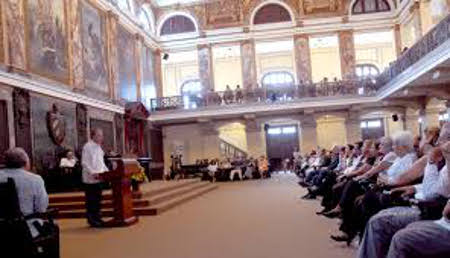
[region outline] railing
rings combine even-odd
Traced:
[[[433,28],[423,37],[410,48],[403,53],[400,57],[381,73],[377,78],[377,88],[380,88],[385,85],[401,73],[414,64],[426,55],[437,48],[449,39],[450,39],[450,15],[447,15],[442,21]]]
[[[151,111],[159,111],[185,109],[194,109],[213,106],[238,105],[257,103],[278,103],[289,102],[306,98],[340,96],[368,96],[373,95],[376,91],[376,81],[372,79],[363,79],[365,80],[325,81],[313,84],[306,84],[294,85],[290,87],[280,88],[260,88],[249,90],[238,90],[230,91],[201,93],[197,94],[181,96],[176,96],[151,99],[150,103]]]

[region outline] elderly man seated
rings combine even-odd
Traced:
[[[395,207],[380,211],[370,219],[365,230],[359,253],[359,257],[384,257],[388,251],[389,245],[394,234],[401,229],[406,227],[410,223],[423,219],[430,219],[425,217],[417,207]],[[405,197],[411,196],[420,201],[435,201],[444,198],[450,198],[450,175],[448,165],[450,161],[450,140],[440,148],[436,148],[431,151],[428,156],[427,164],[424,170],[424,177],[421,184],[402,187],[392,190],[391,194],[398,193]],[[446,165],[439,169],[444,160]]]

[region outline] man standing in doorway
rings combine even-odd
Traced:
[[[104,152],[101,146],[103,142],[103,130],[96,128],[91,131],[91,138],[84,146],[82,152],[82,165],[83,169],[82,174],[82,179],[85,186],[86,208],[86,213],[88,224],[92,227],[102,227],[104,223],[101,218],[101,209],[102,187],[101,174],[109,170],[104,163]]]

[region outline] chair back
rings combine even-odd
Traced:
[[[0,202],[3,206],[0,210],[0,219],[9,220],[18,218],[22,217],[22,215],[16,189],[15,181],[11,178],[7,178],[7,182],[0,183]]]

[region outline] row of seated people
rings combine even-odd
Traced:
[[[270,168],[268,160],[265,156],[261,156],[257,159],[252,157],[248,158],[239,157],[233,158],[235,159],[226,158],[222,160],[216,159],[209,161],[208,165],[205,171],[205,177],[213,182],[217,180],[221,180],[229,178],[232,182],[237,175],[240,180],[249,179],[270,178]]]
[[[424,140],[416,143],[411,133],[406,131],[399,132],[392,137],[383,137],[377,141],[369,140],[341,147],[334,147],[328,154],[325,150],[318,154],[312,153],[301,161],[297,172],[300,178],[299,184],[308,189],[308,194],[302,197],[306,199],[314,199],[318,196],[322,196],[321,204],[324,208],[316,214],[331,218],[339,218],[341,235],[331,235],[332,240],[349,244],[358,236],[360,241],[358,257],[450,257],[450,173],[447,166],[450,161],[450,123],[446,122],[442,128],[430,128],[426,130]]]
[[[229,85],[226,86],[226,90],[221,94],[212,90],[207,93],[205,98],[197,93],[189,95],[190,101],[196,102],[197,106],[214,105],[226,105],[235,103],[240,104],[244,102],[273,102],[281,100],[287,100],[305,97],[330,96],[340,95],[357,94],[359,88],[363,88],[365,92],[373,92],[376,90],[375,85],[375,81],[369,78],[354,80],[342,81],[335,78],[331,82],[326,76],[321,82],[317,83],[306,82],[300,81],[299,85],[293,85],[290,87],[284,87],[276,89],[261,87],[258,84],[256,88],[249,91],[245,91],[241,89],[240,85],[237,85],[235,90],[232,90]]]

